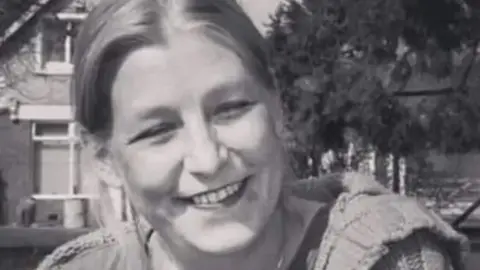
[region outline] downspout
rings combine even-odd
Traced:
[[[11,96],[10,96],[4,95],[6,96],[0,96],[0,116],[3,115],[9,115],[9,117],[13,123],[17,123],[18,121],[18,110],[20,103],[18,100]]]

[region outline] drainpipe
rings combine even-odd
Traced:
[[[12,122],[17,123],[18,121],[18,109],[20,104],[18,100],[17,101],[14,97],[7,95],[3,95],[5,96],[0,96],[0,115],[4,115],[7,114],[9,115]]]

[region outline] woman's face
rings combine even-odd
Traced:
[[[151,47],[139,49],[129,54],[122,63],[112,85],[113,121],[111,144],[114,166],[124,176],[126,189],[134,206],[150,221],[155,228],[182,243],[206,252],[225,253],[235,251],[251,243],[263,228],[276,207],[284,174],[283,151],[275,131],[276,112],[275,99],[249,72],[237,54],[213,42],[190,33],[173,37],[168,47]]]

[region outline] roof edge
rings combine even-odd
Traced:
[[[14,35],[19,30],[38,13],[41,9],[43,7],[53,0],[39,0],[36,4],[32,4],[29,9],[25,12],[14,22],[5,30],[4,34],[0,39],[0,48],[8,41],[10,37]]]

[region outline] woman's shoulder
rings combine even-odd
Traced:
[[[334,199],[328,217],[328,225],[321,242],[320,253],[315,264],[324,266],[327,262],[331,263],[336,262],[341,263],[341,269],[357,269],[359,262],[367,266],[373,266],[388,250],[390,244],[400,242],[414,234],[423,233],[432,234],[446,247],[450,247],[452,257],[461,257],[464,252],[468,252],[468,239],[457,232],[439,216],[425,207],[422,203],[412,198],[393,194],[384,188],[371,177],[367,175],[348,173],[325,179],[312,179],[306,183],[302,183],[303,187],[298,189],[310,196],[325,194],[333,194]]]
[[[368,269],[387,253],[392,244],[403,242],[415,235],[426,234],[435,238],[443,247],[447,247],[453,260],[460,261],[469,249],[468,239],[456,231],[438,215],[413,198],[393,194],[376,181],[373,176],[356,173],[337,173],[316,178],[306,179],[291,185],[290,189],[295,195],[313,200],[330,202],[328,217],[328,223],[321,235],[322,240],[318,248],[319,252],[314,264],[323,269],[327,264],[336,266],[327,269],[358,269],[359,263]]]
[[[330,213],[329,229],[326,230],[322,250],[336,250],[328,260],[332,261],[344,262],[346,253],[351,257],[352,261],[363,262],[367,269],[375,264],[381,257],[387,253],[392,244],[399,243],[415,234],[427,234],[437,239],[442,249],[448,249],[450,255],[455,262],[461,263],[469,248],[468,239],[456,231],[438,215],[413,198],[390,194],[369,195],[365,194],[346,194],[340,195]]]
[[[426,230],[438,235],[446,240],[450,240],[456,242],[466,240],[444,220],[438,214],[427,208],[425,205],[414,198],[389,193],[372,195],[360,193],[356,194],[345,193],[339,196],[331,210],[330,215],[331,225],[337,231],[341,231],[365,243],[372,242],[372,244],[379,241],[396,241],[405,238],[414,232],[420,230]]]
[[[118,257],[120,250],[120,244],[117,237],[109,230],[101,228],[76,238],[58,247],[51,253],[44,258],[37,268],[37,270],[70,269],[74,270],[89,269],[108,269],[107,264],[114,263],[114,259]],[[134,226],[124,223],[126,224],[121,224],[119,230],[126,239],[135,237],[135,232]]]

